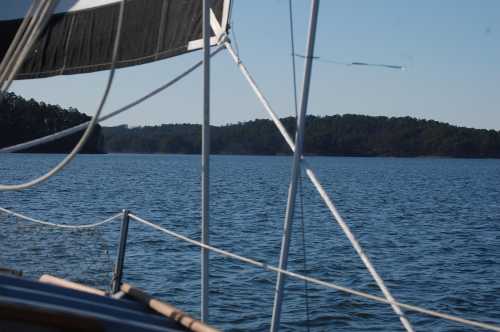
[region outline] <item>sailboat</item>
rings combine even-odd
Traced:
[[[231,0],[88,0],[72,1],[34,0],[23,17],[0,21],[2,36],[0,43],[0,87],[2,95],[8,90],[13,80],[79,74],[109,69],[108,82],[96,113],[89,122],[37,139],[1,149],[5,153],[19,151],[83,131],[82,138],[68,156],[47,173],[23,183],[0,184],[0,191],[23,190],[34,187],[48,180],[67,166],[85,143],[97,123],[122,113],[174,84],[201,66],[204,71],[204,114],[202,130],[202,173],[201,240],[192,239],[153,223],[127,210],[101,222],[83,225],[67,225],[43,221],[0,207],[1,212],[49,227],[72,228],[93,228],[118,219],[122,221],[118,255],[113,276],[113,287],[110,293],[49,275],[42,276],[39,281],[24,280],[11,271],[0,277],[0,306],[2,310],[0,326],[13,330],[34,331],[74,331],[175,331],[179,330],[212,331],[217,329],[206,324],[209,320],[209,252],[233,259],[276,273],[277,277],[270,330],[279,331],[285,279],[294,278],[388,305],[406,332],[415,330],[406,312],[416,312],[487,330],[500,331],[500,326],[458,317],[398,301],[386,285],[303,154],[304,130],[314,56],[316,30],[320,0],[312,0],[306,54],[303,55],[305,66],[295,140],[289,133],[272,108],[265,95],[233,47],[228,35],[231,10]],[[210,57],[221,51],[227,51],[293,152],[291,173],[279,260],[279,265],[275,266],[210,245],[209,241]],[[287,270],[293,216],[301,169],[302,168],[384,296],[377,296]],[[199,320],[123,281],[122,276],[129,222],[136,222],[201,248],[201,316]],[[109,93],[116,69],[175,57],[195,50],[203,50],[203,59],[166,84],[131,103],[109,114],[100,116]]]

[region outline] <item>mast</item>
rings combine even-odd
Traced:
[[[292,173],[289,188],[285,218],[283,235],[279,263],[279,268],[285,270],[287,269],[289,247],[292,227],[297,189],[299,175],[301,171],[301,159],[303,150],[303,146],[305,123],[308,103],[311,74],[313,61],[316,32],[319,4],[320,0],[312,0],[309,27],[303,84],[300,112],[297,121],[297,128],[295,142],[295,148],[293,158]],[[272,318],[271,327],[271,332],[276,332],[279,328],[282,302],[283,298],[284,275],[278,272],[277,278]]]
[[[201,178],[202,188],[202,198],[201,239],[203,244],[208,244],[209,240],[209,167],[210,141],[210,31],[210,16],[211,0],[203,0],[203,94],[203,113],[202,136],[202,174]],[[201,322],[208,322],[208,279],[209,277],[208,262],[209,257],[207,248],[201,248]]]

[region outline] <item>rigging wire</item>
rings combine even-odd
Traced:
[[[332,59],[326,59],[322,57],[316,56],[315,55],[312,59],[318,62],[328,63],[332,64],[348,66],[361,66],[376,67],[380,67],[390,69],[401,70],[405,70],[405,67],[400,65],[384,64],[375,63],[359,62],[345,62]],[[297,57],[305,59],[307,57],[303,55],[296,53],[291,53],[294,54],[296,58]]]
[[[300,204],[301,233],[302,237],[301,242],[302,240],[303,262],[303,274],[307,274],[308,272],[307,258],[306,245],[306,231],[304,217],[304,200],[302,172],[302,166],[300,170],[299,182]],[[309,292],[309,288],[308,281],[304,280],[305,301],[306,313],[306,323],[307,331],[310,331],[310,315]]]
[[[234,29],[234,21],[232,20],[235,4],[236,1],[232,0],[234,1],[231,1],[229,9],[229,17],[231,17],[231,24],[229,25],[231,30],[230,32],[232,36],[231,40],[234,41],[234,47],[236,50],[236,54],[240,55],[240,48],[238,43],[238,39],[236,37],[236,33]]]
[[[59,172],[68,164],[73,160],[89,139],[94,128],[98,121],[99,117],[106,102],[113,82],[119,50],[120,39],[121,40],[124,12],[125,0],[120,1],[120,9],[118,18],[117,27],[113,49],[110,72],[104,93],[101,99],[97,110],[88,125],[84,133],[77,144],[70,153],[61,162],[48,172],[41,176],[25,183],[10,185],[0,185],[0,191],[7,191],[27,189],[47,180]],[[15,71],[10,75],[15,77]],[[23,51],[27,53],[26,47]]]
[[[240,55],[239,43],[238,42],[236,34],[234,27],[234,22],[231,22],[231,28],[232,40],[234,43],[236,51],[237,54]]]
[[[397,303],[389,290],[366,254],[348,225],[340,214],[336,206],[327,193],[305,157],[302,155],[302,163],[305,170],[306,174],[329,210],[334,218],[334,220],[340,227],[343,232],[346,236],[372,277],[386,298],[391,307],[400,320],[407,331],[412,331],[412,327],[402,311],[396,304]],[[269,115],[275,125],[292,151],[295,149],[295,145],[286,128],[271,107],[268,100],[264,95],[242,60],[235,53],[231,44],[226,41],[224,44],[228,51],[230,56],[240,70],[242,74],[249,84],[264,108]]]
[[[294,27],[293,20],[293,15],[292,0],[289,0],[289,17],[290,33],[291,51],[292,57],[291,55],[292,63],[292,76],[293,74],[292,80],[293,84],[294,102],[295,117],[298,118],[298,100],[296,72],[296,65],[295,56],[293,56],[295,53]]]
[[[296,74],[295,47],[294,29],[293,12],[293,7],[292,0],[288,0],[289,15],[290,37],[292,68],[292,74],[294,102],[295,117],[298,119],[298,99]],[[300,210],[302,250],[303,256],[303,273],[306,274],[307,272],[306,245],[304,214],[304,202],[302,169],[302,165],[300,165],[299,182]],[[310,331],[310,314],[308,282],[306,279],[304,282],[306,317],[306,325],[307,331]]]
[[[236,52],[239,56],[240,52],[239,45],[234,27],[235,25],[233,20],[231,18],[230,28],[230,32],[232,36],[232,40],[234,43],[236,51]],[[230,12],[231,14],[234,12],[235,2],[237,1],[233,0],[230,4]],[[229,16],[232,18],[232,15]]]

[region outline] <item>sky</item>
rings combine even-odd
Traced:
[[[355,61],[405,66],[404,71],[375,67],[346,66],[320,62],[314,62],[308,115],[359,114],[393,116],[405,116],[442,121],[461,126],[500,130],[500,0],[379,0],[321,0],[315,56],[325,59],[347,62]],[[234,0],[232,20],[234,32],[242,59],[280,117],[294,115],[293,104],[290,39],[288,16],[288,0]],[[202,72],[199,70],[174,86],[130,111],[103,123],[107,126],[125,124],[132,126],[172,123],[202,123]],[[266,113],[227,53],[223,51],[213,58],[212,67],[211,124],[218,125],[267,117]],[[95,113],[108,76],[107,72],[18,81],[13,84],[11,90],[25,97],[73,108],[88,114]],[[202,57],[202,52],[198,51],[171,59],[118,70],[104,113],[110,112],[154,89],[183,71]],[[309,0],[293,0],[296,52],[304,54],[310,6]],[[299,87],[303,74],[303,60],[297,58]]]

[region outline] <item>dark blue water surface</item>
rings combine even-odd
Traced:
[[[465,317],[500,324],[500,160],[358,158],[311,157],[310,161],[324,185],[397,300]],[[74,224],[89,223],[105,219],[125,208],[142,217],[196,239],[200,238],[200,158],[196,156],[170,155],[82,155],[62,173],[43,185],[27,191],[0,193],[0,206],[48,221]],[[290,171],[291,157],[229,156],[213,156],[211,166],[211,209],[210,242],[216,246],[275,265],[278,259]],[[21,270],[31,279],[47,273],[104,288],[109,287],[120,223],[116,221],[94,230],[72,231],[48,228],[1,216],[0,265]],[[132,221],[129,237],[124,279],[197,316],[199,312],[199,250]],[[308,289],[310,320],[306,316],[304,283],[287,279],[282,330],[301,331],[309,325],[313,331],[393,331],[402,330],[398,319],[387,306],[312,285]],[[211,323],[225,330],[263,330],[269,329],[275,274],[211,254],[210,307]],[[307,272],[311,276],[375,294],[380,292],[310,183],[305,180],[303,194]],[[26,180],[44,172],[61,159],[61,155],[21,155],[0,155],[0,177],[2,183]],[[417,331],[475,331],[460,325],[409,313]],[[289,270],[303,272],[303,253],[301,218],[295,218]]]

